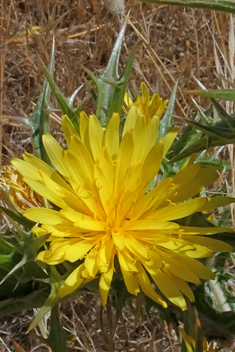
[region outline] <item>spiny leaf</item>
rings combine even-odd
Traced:
[[[179,6],[197,8],[201,8],[214,10],[226,12],[231,13],[235,13],[235,0],[140,0],[138,1],[145,2],[149,2],[159,4],[175,5]]]
[[[33,291],[28,294],[25,294],[25,288],[29,289],[29,287],[28,286],[24,287],[24,293],[21,297],[19,292],[18,291],[17,296],[4,300],[0,301],[0,317],[1,317],[19,312],[23,310],[27,310],[40,307],[42,306],[48,296],[48,291],[47,287],[41,288],[37,290]]]
[[[26,230],[29,230],[36,224],[32,221],[27,219],[22,215],[16,211],[11,210],[2,206],[0,206],[0,212],[7,215],[10,218],[19,224],[23,225]]]
[[[95,93],[93,89],[89,85],[88,87],[93,97],[95,97],[95,101],[97,106],[96,115],[99,118],[102,125],[106,125],[114,112],[118,113],[120,114],[122,110],[123,100],[129,79],[132,66],[136,50],[136,46],[132,51],[129,57],[128,61],[122,74],[120,76],[118,73],[118,67],[121,49],[126,27],[126,23],[124,23],[119,34],[116,42],[112,51],[111,56],[108,63],[106,68],[103,74],[97,77],[89,70],[85,68],[84,69],[96,87],[98,92],[98,94]]]
[[[176,95],[179,82],[180,78],[179,78],[176,83],[175,85],[172,93],[165,113],[163,117],[160,121],[159,134],[159,139],[163,137],[171,128],[173,125],[173,115],[175,104]]]
[[[21,260],[16,263],[1,280],[0,285],[6,281],[10,276],[14,274],[20,269],[31,262],[35,262],[36,260],[36,255],[39,249],[46,241],[50,235],[46,234],[47,235],[44,235],[39,238],[35,239],[30,235],[27,236],[21,245],[19,245],[17,249],[18,253],[22,253],[22,255]],[[26,274],[26,282],[30,280],[32,277]],[[36,273],[34,268],[33,273],[32,272],[33,278]],[[42,271],[41,267],[40,269],[40,273]]]
[[[38,313],[31,324],[28,330],[29,331],[33,329],[43,318],[48,312],[52,310],[52,308],[58,304],[59,303],[59,299],[57,294],[60,287],[64,280],[63,278],[53,266],[50,267],[51,271],[51,274],[49,278],[40,281],[50,284],[51,288],[51,291],[46,301],[42,305]]]
[[[72,106],[77,93],[78,92],[80,88],[79,88],[74,92],[70,98],[66,98],[60,90],[59,88],[53,79],[53,78],[50,72],[44,66],[44,73],[49,83],[55,97],[63,113],[67,115],[74,125],[78,132],[79,130],[79,113],[82,109],[82,105],[79,106],[75,108]]]
[[[42,90],[35,108],[29,120],[29,124],[32,130],[33,136],[33,143],[36,156],[50,165],[50,161],[48,157],[42,142],[42,135],[50,131],[49,116],[49,112],[50,108],[49,105],[51,90],[46,78],[44,81]],[[48,69],[51,75],[53,74],[55,61],[55,42],[53,39],[53,44],[51,58]]]
[[[186,122],[190,125],[196,129],[198,129],[203,132],[203,134],[200,139],[191,144],[185,148],[177,155],[170,160],[170,164],[183,159],[191,155],[191,154],[200,152],[216,146],[223,146],[226,144],[231,144],[235,143],[235,119],[230,119],[230,126],[228,126],[227,122],[221,122],[213,126],[209,126],[200,124],[199,122],[193,121],[186,119],[181,119]]]
[[[225,100],[234,101],[235,99],[235,89],[211,89],[209,90],[186,90],[187,93],[192,94],[197,96],[201,96],[205,97],[218,99],[221,100]],[[234,5],[235,7],[235,2]]]

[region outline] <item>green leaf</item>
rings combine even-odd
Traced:
[[[6,215],[13,220],[19,224],[20,224],[24,226],[25,230],[30,230],[35,224],[34,222],[29,220],[22,215],[16,211],[11,210],[2,206],[0,206],[0,212]]]
[[[14,314],[21,311],[41,307],[42,305],[45,301],[48,296],[48,289],[45,287],[33,291],[28,294],[23,293],[25,294],[21,296],[20,295],[19,291],[16,296],[9,299],[4,300],[0,301],[0,317],[6,316],[7,315]],[[24,291],[28,290],[29,288],[30,287],[24,286]]]
[[[69,336],[69,334],[65,332],[65,331],[61,325],[59,316],[58,311],[58,305],[54,307],[53,307],[51,311],[51,315],[50,328],[49,335],[47,339],[40,337],[38,337],[40,341],[41,341],[51,348],[52,352],[66,352],[66,342]]]
[[[54,266],[50,266],[51,272],[50,278],[41,280],[43,282],[50,284],[51,288],[51,290],[50,294],[45,302],[44,302],[35,318],[34,319],[29,328],[28,331],[32,330],[43,318],[49,311],[59,303],[59,299],[57,294],[60,287],[64,281],[64,279],[58,272]]]
[[[173,127],[173,115],[175,104],[177,90],[180,78],[179,78],[176,83],[174,87],[173,91],[168,104],[167,107],[166,111],[163,117],[160,121],[159,134],[158,138],[160,139],[161,138]]]
[[[79,114],[82,108],[82,105],[79,106],[75,108],[72,106],[77,93],[78,92],[80,88],[77,89],[72,95],[69,99],[65,97],[53,79],[53,78],[50,72],[44,67],[43,71],[49,83],[53,93],[63,113],[67,115],[73,124],[77,131],[79,131]]]
[[[44,81],[42,90],[35,108],[29,120],[29,124],[32,130],[33,136],[33,144],[36,156],[50,165],[50,161],[48,157],[42,142],[42,135],[46,133],[50,133],[49,114],[50,109],[49,105],[51,90],[46,78]],[[55,56],[55,42],[53,39],[53,44],[51,58],[48,69],[52,76],[54,70]]]
[[[14,274],[20,269],[29,264],[29,268],[28,273],[24,268],[24,282],[30,281],[37,274],[39,274],[39,277],[43,276],[43,271],[39,264],[35,267],[36,257],[37,253],[39,249],[46,241],[50,235],[47,234],[35,239],[29,234],[26,234],[24,240],[19,244],[17,248],[15,246],[14,248],[18,253],[22,253],[21,259],[16,263],[14,265],[1,280],[0,285],[5,282],[8,278]],[[17,279],[19,279],[19,281],[22,276],[22,272],[21,274],[17,275]],[[36,270],[39,269],[39,273],[38,270]]]
[[[136,46],[132,51],[130,55],[124,70],[120,76],[118,73],[118,67],[120,56],[121,49],[126,27],[126,22],[122,27],[115,44],[110,57],[109,61],[105,70],[103,74],[97,77],[89,70],[85,68],[84,69],[96,87],[98,92],[98,94],[95,93],[93,89],[89,86],[88,87],[93,97],[95,97],[95,101],[97,106],[96,115],[99,118],[102,125],[106,125],[114,112],[121,114],[124,96],[127,87],[134,58],[136,50]]]
[[[219,155],[221,152],[223,148],[224,147],[220,147],[216,152],[209,156],[208,157],[206,151],[204,151],[198,155],[195,159],[195,162],[199,162],[201,163],[203,167],[215,166],[218,169],[223,171],[224,172],[230,170],[230,166],[231,167],[229,162],[219,157]]]
[[[174,5],[187,7],[198,8],[208,9],[226,12],[231,13],[235,13],[235,0],[140,0],[138,1],[145,2],[149,2],[153,3],[160,4]]]
[[[196,129],[201,131],[204,135],[201,136],[201,138],[185,148],[177,155],[170,160],[170,164],[183,159],[191,155],[191,154],[200,152],[216,146],[223,146],[226,144],[231,144],[235,143],[235,118],[231,119],[229,124],[229,126],[227,122],[220,122],[213,126],[204,125],[198,122],[182,118],[182,120],[188,123],[188,124]]]
[[[197,96],[201,96],[209,98],[213,98],[221,100],[225,100],[234,101],[235,99],[235,89],[212,89],[210,90],[186,90],[187,93],[192,94]],[[235,7],[235,2],[234,5]]]

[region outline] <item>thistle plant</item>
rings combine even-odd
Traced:
[[[19,294],[8,304],[1,296],[0,315],[8,314],[23,308],[41,307],[40,311],[31,325],[30,330],[39,322],[48,311],[52,310],[52,329],[57,325],[56,305],[65,297],[74,296],[81,290],[89,288],[100,293],[102,306],[106,306],[110,290],[124,291],[128,297],[138,297],[140,292],[166,315],[175,310],[180,317],[198,298],[196,287],[206,280],[214,280],[215,274],[205,259],[211,257],[217,252],[233,252],[233,247],[227,240],[234,231],[228,226],[217,226],[208,220],[213,210],[234,202],[235,198],[222,196],[210,197],[203,194],[204,190],[212,185],[219,177],[216,167],[211,165],[207,167],[197,159],[195,146],[191,146],[192,155],[183,155],[183,161],[176,155],[186,136],[173,123],[174,104],[178,82],[169,101],[164,101],[156,94],[150,97],[146,86],[142,83],[142,94],[134,99],[126,92],[135,50],[132,52],[122,75],[117,74],[121,46],[125,31],[125,25],[121,31],[104,74],[97,78],[86,69],[97,90],[88,84],[89,89],[97,105],[96,114],[88,116],[80,106],[74,108],[73,104],[77,91],[69,98],[65,98],[53,80],[54,46],[49,68],[44,70],[46,77],[41,95],[31,118],[26,122],[32,129],[35,154],[23,153],[23,159],[12,159],[11,167],[5,168],[1,182],[4,193],[9,186],[11,205],[6,201],[0,210],[11,219],[12,226],[10,239],[2,235],[0,246],[5,262],[0,262],[2,273],[2,285],[9,296],[16,283]],[[62,111],[62,126],[68,148],[63,149],[50,133],[49,123],[51,90],[57,100]],[[55,351],[59,351],[61,345],[65,349],[65,335],[59,344],[54,342],[51,334],[47,343]],[[23,296],[25,282],[31,290],[27,297]]]

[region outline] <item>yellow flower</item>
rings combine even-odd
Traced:
[[[149,92],[145,83],[141,84],[142,95],[137,97],[135,101],[132,100],[128,93],[129,92],[126,92],[124,97],[124,101],[127,107],[129,108],[133,105],[137,107],[138,109],[139,114],[143,114],[145,118],[146,123],[150,123],[149,122],[153,116],[158,116],[156,117],[161,118],[162,114],[163,114],[165,109],[168,102],[168,100],[163,101],[163,100],[158,94],[154,94],[150,100]],[[127,111],[124,106],[124,111],[127,112]]]
[[[21,213],[30,207],[37,207],[46,206],[46,200],[44,199],[36,193],[23,181],[22,177],[13,166],[7,165],[3,165],[3,171],[1,171],[0,184],[0,192],[5,205],[7,205],[10,209],[14,208],[16,210]]]
[[[193,337],[189,335],[181,328],[179,329],[186,346],[188,352],[194,352],[196,344],[196,343]],[[219,350],[218,348],[218,344],[214,341],[212,341],[209,343],[208,343],[206,338],[203,338],[203,352],[215,352]]]
[[[66,261],[74,262],[81,260],[77,267],[68,277],[62,285],[58,293],[60,298],[69,294],[81,285],[99,276],[99,286],[102,304],[106,304],[111,282],[118,262],[127,289],[132,295],[137,295],[141,289],[149,297],[163,306],[167,307],[166,301],[154,288],[153,282],[167,299],[186,310],[185,295],[193,302],[194,296],[187,282],[199,285],[200,279],[214,279],[214,274],[197,259],[212,256],[213,252],[231,251],[232,247],[222,242],[208,238],[207,235],[232,230],[227,228],[213,227],[203,228],[178,225],[177,220],[199,211],[209,211],[216,206],[231,203],[231,198],[223,198],[224,202],[203,197],[198,197],[188,200],[198,194],[201,190],[214,182],[218,176],[215,167],[202,168],[201,164],[188,161],[183,168],[175,177],[165,179],[148,192],[149,185],[158,173],[163,158],[175,139],[178,129],[174,128],[157,142],[158,126],[158,118],[154,115],[147,125],[143,115],[138,115],[138,107],[132,106],[128,114],[122,133],[121,143],[119,139],[119,114],[113,114],[105,132],[95,115],[88,116],[82,112],[80,116],[80,137],[76,132],[70,120],[64,115],[62,123],[68,147],[65,151],[50,134],[43,135],[43,142],[47,153],[57,172],[46,164],[32,155],[24,153],[24,160],[13,159],[12,163],[23,176],[24,181],[38,193],[56,206],[58,210],[39,208],[27,209],[24,214],[27,218],[39,223],[42,227],[34,227],[33,232],[38,236],[50,232],[50,248],[38,253],[38,259],[53,266]]]

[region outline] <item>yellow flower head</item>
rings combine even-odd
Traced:
[[[150,123],[149,122],[153,116],[158,116],[156,117],[161,118],[162,114],[163,114],[165,109],[168,102],[168,100],[163,101],[163,100],[158,94],[154,94],[150,100],[148,89],[145,83],[142,83],[141,86],[142,95],[137,97],[135,101],[132,100],[127,91],[125,94],[124,101],[127,107],[129,108],[133,105],[137,107],[138,109],[138,113],[144,115],[146,123]],[[125,113],[126,112],[127,112],[125,108],[124,106]]]
[[[13,166],[7,165],[3,165],[3,171],[1,171],[0,184],[0,192],[4,201],[9,208],[13,208],[21,213],[30,207],[38,207],[45,206],[45,201],[42,197],[37,194],[23,181],[22,177]]]
[[[199,211],[209,211],[215,207],[213,201],[205,197],[198,197],[190,199],[216,180],[218,176],[215,167],[202,168],[200,163],[194,164],[188,162],[185,166],[175,177],[166,179],[147,192],[149,185],[157,175],[163,158],[172,144],[179,129],[174,128],[157,142],[158,126],[158,118],[154,115],[147,125],[143,114],[139,115],[137,107],[133,105],[128,114],[122,133],[121,142],[119,138],[119,115],[114,113],[105,131],[94,114],[88,117],[84,112],[80,116],[80,135],[78,135],[68,117],[63,116],[62,123],[68,147],[65,151],[50,134],[43,135],[43,141],[47,154],[57,171],[32,155],[24,153],[24,160],[13,159],[12,163],[23,176],[24,181],[38,193],[60,209],[33,208],[26,210],[24,214],[27,218],[39,223],[42,227],[34,227],[33,231],[37,236],[50,233],[50,248],[38,253],[38,259],[50,265],[54,265],[67,261],[74,262],[82,260],[61,286],[58,294],[61,298],[69,294],[82,285],[98,276],[102,304],[105,305],[115,269],[114,260],[116,257],[127,289],[132,295],[137,295],[140,289],[153,300],[167,308],[167,302],[154,289],[154,283],[167,299],[186,310],[185,295],[193,302],[194,296],[187,282],[200,284],[200,279],[213,279],[214,274],[196,258],[210,257],[216,251],[230,251],[232,247],[222,242],[208,238],[207,235],[230,230],[217,227],[205,228],[181,226],[176,221]]]

